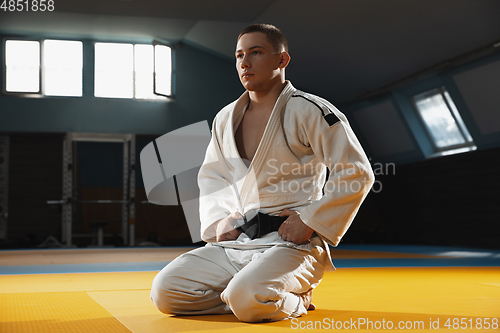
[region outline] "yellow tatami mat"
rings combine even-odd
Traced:
[[[500,318],[500,287],[493,285],[500,281],[500,268],[412,268],[365,268],[361,269],[340,269],[335,272],[326,274],[324,280],[314,292],[314,301],[318,309],[292,321],[261,324],[249,324],[241,323],[232,315],[191,317],[187,316],[178,317],[159,314],[149,300],[149,290],[96,292],[88,294],[133,332],[291,332],[295,329],[306,328],[310,323],[321,322],[321,327],[316,324],[317,328],[331,329],[332,321],[350,322],[365,319],[366,323],[391,322],[396,326],[401,320],[408,327],[422,324],[421,328],[429,329],[430,323],[439,321],[441,329],[447,329],[445,325],[447,320],[452,324],[455,318],[471,318],[475,326],[477,319],[490,318]],[[366,325],[360,328],[358,323],[355,329],[366,329]]]
[[[316,323],[316,328],[328,329],[337,322],[356,322],[356,329],[361,329],[359,319],[364,320],[368,324],[404,322],[406,326],[419,324],[428,329],[432,322],[439,321],[440,329],[446,329],[445,321],[464,318],[476,325],[477,320],[483,321],[487,318],[500,318],[500,267],[456,268],[424,268],[359,268],[339,269],[335,272],[326,274],[323,281],[314,293],[314,301],[318,309],[301,318],[277,323],[253,324],[240,323],[233,315],[184,317],[174,317],[159,313],[149,299],[149,287],[156,272],[59,274],[47,275],[0,276],[1,295],[1,315],[0,332],[123,332],[125,328],[134,333],[179,332],[290,332],[295,329],[311,327]],[[23,292],[17,285],[25,285],[28,290]],[[51,276],[58,276],[63,279],[53,280]]]
[[[338,268],[335,272],[326,274],[321,284],[314,292],[314,301],[318,309],[302,317],[287,321],[257,324],[240,323],[234,315],[206,316],[171,316],[160,313],[149,299],[150,286],[157,271],[86,273],[30,274],[0,274],[0,332],[125,332],[142,333],[181,332],[293,332],[298,330],[319,331],[338,329],[345,331],[363,331],[418,330],[422,332],[434,332],[438,329],[445,331],[480,332],[500,332],[500,266],[490,266],[460,267],[375,267]],[[367,253],[363,251],[345,251],[343,257],[359,261],[375,258],[415,261],[428,260],[446,260],[409,254]],[[73,260],[92,262],[80,255]],[[130,257],[136,258],[144,255],[139,252]],[[53,252],[49,256],[66,255]],[[69,257],[64,261],[74,264]],[[109,258],[109,253],[104,252],[103,256]]]
[[[43,333],[66,332],[100,332],[104,333],[115,332],[130,332],[119,321],[84,292],[42,292],[40,293],[9,293],[0,295],[0,311],[2,320],[0,327],[2,333],[13,332],[32,332]]]

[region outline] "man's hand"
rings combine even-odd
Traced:
[[[236,212],[223,219],[219,221],[216,230],[216,234],[217,242],[224,241],[236,240],[241,233],[242,232],[234,228],[236,224],[235,220],[243,218],[239,212]]]
[[[278,231],[278,233],[284,241],[290,241],[296,244],[301,244],[305,242],[310,238],[314,231],[313,229],[308,226],[301,220],[299,212],[288,209],[284,209],[279,216],[288,216],[288,218],[283,222]]]

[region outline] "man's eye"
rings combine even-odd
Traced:
[[[242,54],[238,54],[237,56],[236,54],[236,58],[241,58],[244,56]]]
[[[261,53],[258,51],[253,51],[253,53],[251,54],[255,55]]]

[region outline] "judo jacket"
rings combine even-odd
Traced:
[[[245,214],[257,211],[277,216],[286,208],[298,211],[303,222],[311,228],[324,240],[333,246],[337,245],[351,224],[362,202],[368,193],[374,181],[374,176],[368,159],[344,115],[325,99],[297,90],[288,80],[275,105],[253,159],[249,165],[240,157],[235,140],[235,133],[249,103],[248,92],[243,93],[238,99],[225,107],[216,115],[212,125],[212,136],[199,174],[201,231],[202,239],[207,242],[216,242],[215,223],[236,211]]]

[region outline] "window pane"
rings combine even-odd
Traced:
[[[153,49],[152,45],[135,45],[135,98],[152,98],[153,94]]]
[[[156,99],[166,99],[166,97],[155,95],[153,91],[153,45],[141,45],[139,44],[134,46],[135,48],[135,98]]]
[[[95,97],[102,97],[133,98],[133,44],[100,43],[95,43]]]
[[[135,97],[142,99],[166,99],[162,96],[155,95],[153,91],[153,45],[135,45]]]
[[[155,45],[155,72],[156,78],[155,82],[156,86],[156,93],[169,96],[172,94],[171,80],[172,72],[172,67],[171,48],[164,45]]]
[[[426,93],[415,97],[415,101],[417,108],[423,119],[437,147],[440,148],[464,143],[466,142],[455,121],[440,92],[436,92],[433,94]]]
[[[6,55],[6,91],[11,92],[40,92],[40,46],[38,41],[24,41],[8,40],[6,43],[6,47],[5,51]]]
[[[445,91],[444,93],[447,101],[450,106],[453,113],[458,124],[462,131],[465,135],[465,137],[468,142],[472,142],[473,140],[462,118],[448,92],[449,91]]]
[[[71,96],[82,96],[82,79],[83,53],[82,42],[76,41],[68,41],[44,40],[44,95]]]

